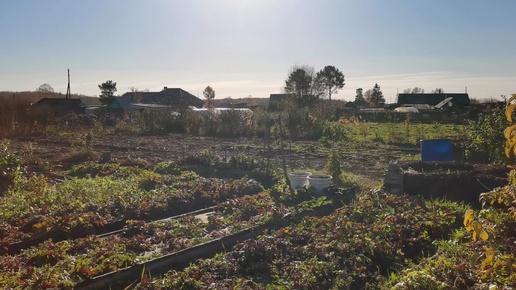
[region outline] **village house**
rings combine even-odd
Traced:
[[[44,113],[52,117],[61,118],[67,115],[72,114],[80,114],[84,113],[84,109],[82,106],[81,99],[61,98],[43,98],[33,104],[33,108],[39,112]]]
[[[420,109],[430,108],[434,108],[437,106],[438,109],[443,108],[448,108],[455,111],[460,111],[470,106],[471,102],[468,93],[398,93],[397,106],[400,107],[414,107]]]
[[[204,101],[190,93],[180,88],[170,88],[164,87],[163,91],[155,92],[128,92],[119,97],[114,98],[107,104],[107,112],[112,116],[119,118],[125,118],[130,116],[134,112],[141,112],[147,110],[160,110],[169,109],[173,111],[180,111],[190,107],[194,107],[198,108],[203,107]]]

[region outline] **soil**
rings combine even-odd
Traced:
[[[282,153],[276,144],[273,149],[266,149],[263,139],[249,138],[231,138],[197,137],[178,134],[169,134],[157,136],[133,135],[107,135],[99,137],[93,137],[91,150],[94,154],[78,154],[85,151],[82,140],[74,140],[68,137],[53,136],[35,137],[22,137],[11,139],[11,145],[18,151],[23,153],[30,144],[33,159],[32,170],[38,173],[51,175],[61,169],[66,169],[74,165],[91,159],[96,160],[102,159],[102,155],[110,155],[110,161],[133,165],[140,164],[144,167],[152,166],[162,162],[168,162],[206,150],[227,158],[241,154],[252,156],[256,158],[270,158],[273,163],[281,165]],[[392,156],[392,150],[387,150],[385,154],[379,156],[370,149],[364,148],[360,150],[351,150],[343,153],[341,162],[342,170],[380,180],[387,165]],[[327,154],[314,149],[321,145],[315,141],[301,141],[286,145],[285,156],[288,170],[299,170],[308,168],[323,172],[327,166],[328,158]]]
[[[88,160],[98,160],[108,155],[112,162],[150,167],[161,162],[173,161],[185,156],[208,150],[224,158],[243,154],[257,158],[269,158],[275,164],[281,164],[283,152],[278,149],[266,149],[263,139],[247,138],[233,138],[197,137],[178,134],[171,134],[155,136],[120,134],[93,136],[91,154],[78,154],[85,151],[84,142],[67,137],[54,136],[36,137],[18,137],[10,140],[13,147],[20,152],[25,152],[31,147],[32,161],[30,171],[46,175],[51,179],[60,179],[59,171]],[[499,186],[506,185],[509,167],[449,162],[399,162],[404,172],[404,192],[430,197],[444,197],[454,200],[462,200],[473,203],[478,203],[478,195]],[[376,146],[368,148],[338,148],[341,153],[341,166],[343,171],[366,177],[372,180],[382,181],[390,160],[408,159],[415,160],[419,154],[419,148],[401,148],[393,146]],[[324,172],[328,162],[327,150],[317,150],[319,143],[314,141],[301,141],[286,145],[285,156],[289,170],[297,170],[310,169]]]

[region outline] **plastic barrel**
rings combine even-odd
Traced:
[[[453,154],[453,146],[450,138],[444,138],[442,139],[428,139],[420,140],[421,150],[421,161],[454,161]]]
[[[319,174],[315,175],[312,175],[308,176],[309,183],[317,193],[323,193],[326,188],[330,187],[332,183],[332,179],[333,179],[331,175]]]
[[[310,184],[309,183],[308,177],[312,174],[309,172],[292,172],[288,174],[289,176],[290,183],[292,188],[295,188],[302,187]]]

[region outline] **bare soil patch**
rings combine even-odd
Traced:
[[[113,135],[95,136],[92,141],[92,148],[93,154],[82,154],[85,150],[85,146],[76,145],[77,141],[70,138],[57,136],[29,137],[12,138],[11,143],[20,153],[30,143],[34,162],[30,166],[38,173],[51,175],[60,169],[70,168],[74,164],[100,159],[104,152],[108,152],[112,162],[131,164],[137,163],[143,167],[156,165],[160,162],[174,161],[180,158],[207,150],[224,158],[242,154],[259,158],[268,158],[274,163],[279,164],[283,154],[276,146],[269,149],[265,147],[263,139],[253,138],[231,138],[199,137],[176,134],[171,134],[156,136],[134,135]],[[343,153],[342,167],[344,171],[380,179],[389,161],[392,157],[392,150],[382,150],[376,147],[374,149],[368,148],[354,149]],[[313,148],[318,148],[319,143],[315,141],[298,141],[284,149],[288,167],[292,170],[307,168],[324,171],[328,161],[328,154]],[[385,154],[377,154],[381,151]]]
[[[162,162],[172,161],[207,150],[224,158],[242,154],[264,159],[268,158],[275,164],[281,164],[282,152],[276,146],[271,149],[265,147],[264,140],[256,138],[231,138],[199,137],[180,134],[171,134],[154,136],[119,134],[94,136],[92,143],[92,154],[83,154],[85,149],[68,137],[53,136],[35,137],[22,137],[11,139],[11,145],[22,153],[29,143],[33,153],[31,171],[54,178],[60,178],[58,171],[86,161],[98,161],[105,152],[109,153],[112,162],[143,167],[150,167]],[[399,162],[404,170],[412,169],[405,176],[404,188],[407,193],[431,197],[444,197],[454,200],[463,200],[478,204],[478,194],[507,184],[508,167],[476,164],[468,164],[449,162]],[[341,164],[343,171],[380,181],[382,180],[389,161],[407,157],[416,158],[419,153],[417,146],[410,148],[403,148],[373,144],[369,147],[349,148],[338,148],[341,153]],[[286,146],[285,155],[289,170],[310,169],[324,171],[327,165],[329,150],[321,150],[317,141],[300,141]]]

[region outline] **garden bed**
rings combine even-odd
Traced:
[[[25,184],[0,200],[2,223],[7,230],[0,235],[0,253],[6,252],[13,254],[50,238],[56,241],[103,233],[119,229],[129,220],[134,219],[152,220],[162,218],[212,206],[228,199],[260,192],[264,189],[255,181],[246,179],[234,180],[229,179],[203,178],[188,171],[179,176],[162,175],[140,169],[130,173],[122,173],[125,168],[120,168],[107,176],[68,180],[62,184],[51,186],[42,183],[47,182],[43,177],[31,177],[25,180]],[[35,190],[35,186],[41,187]]]
[[[383,289],[381,285],[388,279],[389,275],[424,256],[433,254],[437,250],[434,241],[448,238],[454,229],[461,227],[461,219],[465,209],[455,204],[430,201],[424,201],[408,196],[396,196],[369,192],[360,195],[352,204],[346,205],[326,217],[306,217],[299,223],[288,226],[253,239],[246,240],[235,245],[232,251],[219,255],[212,259],[201,259],[182,270],[172,270],[159,278],[145,274],[128,289],[232,289],[236,288],[253,289]]]
[[[495,188],[507,185],[510,168],[506,166],[498,166],[482,164],[474,164],[451,162],[413,162],[401,164],[404,171],[403,178],[403,186],[405,193],[412,195],[418,195],[427,198],[445,198],[452,201],[457,201],[466,202],[478,208],[480,206],[479,199],[480,194],[491,190]]]
[[[159,272],[167,267],[169,258],[175,263],[180,261],[185,264],[192,251],[187,251],[177,259],[175,253],[206,243],[206,249],[202,247],[194,251],[203,257],[213,255],[213,249],[221,250],[225,246],[229,247],[243,238],[249,238],[249,231],[258,233],[267,228],[275,228],[297,220],[307,214],[312,214],[313,208],[320,208],[326,212],[331,209],[331,198],[340,206],[343,191],[328,191],[326,196],[315,198],[315,193],[309,189],[299,189],[295,194],[285,185],[279,184],[274,189],[255,195],[251,195],[229,200],[220,204],[218,209],[213,209],[206,220],[197,218],[199,212],[194,212],[190,215],[184,215],[176,219],[168,219],[152,222],[137,220],[128,221],[124,230],[101,236],[90,236],[57,242],[48,240],[36,246],[26,249],[17,255],[5,255],[0,257],[0,264],[5,265],[2,275],[3,279],[0,284],[8,288],[18,284],[39,288],[52,287],[73,287],[82,281],[100,281],[96,278],[111,272],[116,273],[122,271],[133,274],[134,267],[150,262],[149,267]]]

